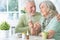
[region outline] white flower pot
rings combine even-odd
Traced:
[[[8,38],[9,36],[9,30],[0,30],[0,38]]]

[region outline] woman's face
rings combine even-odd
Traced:
[[[43,2],[40,6],[40,10],[41,10],[43,16],[48,14],[48,8],[46,4],[44,3]]]

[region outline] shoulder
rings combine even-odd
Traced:
[[[51,20],[55,21],[54,20],[58,22],[60,22],[60,14],[58,14]]]
[[[49,24],[55,24],[57,21],[56,16],[52,18]]]
[[[57,19],[57,16],[53,17],[55,18],[52,18],[48,25],[49,26],[53,26],[54,27],[60,24],[60,23]]]
[[[59,29],[60,31],[60,23],[57,19],[58,15],[57,15],[53,18],[52,19],[48,25],[46,27],[45,31],[47,31],[47,27],[49,32],[49,30],[53,30],[57,32]],[[60,17],[60,16],[59,15],[59,17]]]
[[[27,14],[22,14],[21,17],[23,17],[27,16]]]
[[[21,14],[19,18],[22,19],[26,17],[26,14]]]
[[[38,14],[42,14],[40,12],[36,12]]]
[[[35,13],[41,15],[41,13],[39,12],[37,12]]]

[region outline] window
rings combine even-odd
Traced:
[[[7,21],[11,24],[9,25],[15,24],[13,25],[17,24],[13,22],[17,22],[17,21],[19,18],[19,7],[18,9],[19,5],[18,2],[19,4],[18,0],[0,0],[0,20],[1,18],[0,23],[2,21],[6,21],[5,20]],[[3,16],[2,17],[2,15],[3,15]],[[3,19],[4,19],[4,20],[3,20]]]
[[[5,0],[0,0],[0,12],[4,12],[7,11],[7,1]]]

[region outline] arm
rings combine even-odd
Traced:
[[[24,23],[25,19],[25,15],[22,15],[20,18],[20,19],[17,25],[15,31],[16,29],[16,33],[21,32],[26,32],[28,29],[28,25],[25,25]]]
[[[51,30],[46,33],[48,33],[47,38],[48,39],[54,38],[53,37],[55,33],[55,31],[53,30]],[[38,34],[40,35],[39,36],[43,37],[42,36],[42,32]]]
[[[33,22],[32,21],[31,19],[28,24],[29,26],[29,30],[31,35],[35,35],[35,31]]]
[[[60,31],[59,32],[60,28],[60,15],[57,15],[56,18],[52,19],[51,22],[50,24],[51,24],[52,27],[50,30],[51,31],[47,31],[51,34],[48,35],[51,35],[50,38],[53,36],[55,36],[53,35],[57,33],[57,35]],[[51,23],[54,23],[52,24]]]
[[[56,18],[55,16],[46,27],[47,28],[43,31],[48,32],[48,38],[53,38],[55,35],[59,30],[60,29],[59,26],[60,25]]]

